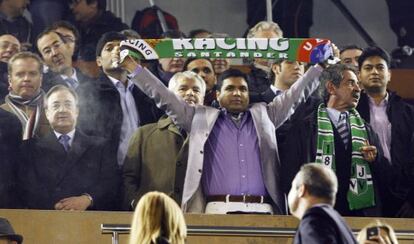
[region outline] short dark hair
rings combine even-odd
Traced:
[[[310,163],[302,166],[300,170],[297,175],[296,185],[291,186],[297,188],[303,184],[306,188],[309,194],[316,197],[326,200],[332,205],[335,203],[338,186],[337,178],[335,174],[331,169],[326,166],[322,164],[316,163]]]
[[[96,57],[102,56],[101,55],[102,50],[107,42],[118,41],[127,40],[127,36],[118,32],[112,31],[111,31],[103,34],[101,38],[99,40],[96,47]]]
[[[55,30],[59,28],[63,28],[71,31],[74,35],[76,40],[75,41],[76,43],[74,44],[78,45],[79,42],[81,37],[80,36],[79,30],[72,24],[70,22],[62,20],[61,20],[53,23],[50,27],[51,30]]]
[[[100,10],[106,10],[106,6],[107,6],[106,0],[86,0],[86,3],[89,5],[96,2],[97,4],[97,9]],[[71,3],[75,3],[79,1],[80,0],[69,0]]]
[[[222,73],[218,78],[217,85],[216,83],[217,91],[220,91],[222,87],[223,83],[224,80],[230,77],[239,78],[237,77],[243,78],[248,84],[248,80],[247,75],[238,69],[230,68]]]
[[[386,63],[388,68],[390,67],[391,62],[391,58],[387,51],[377,46],[371,46],[364,49],[361,55],[358,59],[358,64],[359,70],[361,70],[363,62],[367,59],[371,57],[377,56],[383,59]]]
[[[213,69],[213,71],[215,71],[214,69],[214,65],[210,59],[208,58],[198,58],[190,57],[192,58],[188,58],[184,63],[183,67],[183,71],[189,70],[188,69],[188,65],[195,60],[204,59],[202,60],[207,60],[211,65]]]
[[[44,30],[39,34],[38,35],[36,39],[36,48],[39,54],[41,53],[39,49],[38,50],[38,46],[37,43],[39,39],[46,35],[53,33],[59,36],[60,40],[64,43],[66,43],[66,41],[64,37],[59,33],[55,31],[55,28],[54,30],[51,26],[49,27]]]
[[[341,48],[340,50],[340,54],[342,54],[344,52],[348,50],[353,50],[357,49],[358,50],[363,51],[363,49],[357,45],[355,44],[349,44],[351,45],[346,45]]]
[[[330,81],[337,87],[339,87],[341,82],[344,76],[343,72],[348,70],[355,73],[357,75],[358,71],[357,71],[356,67],[353,66],[348,64],[338,64],[340,63],[333,65],[327,67],[322,73],[320,77],[320,94],[324,99],[325,102],[328,101],[330,95],[326,88],[326,84],[329,80]]]

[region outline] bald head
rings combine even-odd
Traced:
[[[6,34],[0,36],[0,61],[6,63],[7,63],[14,54],[18,53],[21,49],[21,45],[18,39],[12,35],[8,34]]]

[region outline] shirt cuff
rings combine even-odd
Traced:
[[[82,195],[87,196],[85,197],[89,197],[88,198],[91,202],[91,204],[87,207],[89,208],[93,206],[93,199],[91,195],[87,193],[83,193]]]

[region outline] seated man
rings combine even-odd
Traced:
[[[153,98],[159,107],[165,109],[175,124],[189,133],[190,137],[188,164],[183,190],[182,209],[187,212],[226,213],[233,212],[268,213],[282,214],[286,213],[284,197],[281,190],[280,181],[280,172],[275,134],[275,130],[289,117],[301,100],[305,98],[317,87],[319,76],[322,71],[321,67],[317,65],[310,68],[299,81],[295,83],[290,90],[278,97],[268,105],[258,103],[249,107],[249,101],[247,79],[246,75],[239,70],[231,69],[224,72],[217,84],[217,96],[221,109],[204,106],[191,106],[187,104],[166,88],[163,83],[148,71],[135,63],[132,58],[126,57],[121,65],[131,73],[130,77],[147,95]]]
[[[355,109],[359,99],[361,90],[359,86],[355,68],[349,65],[337,64],[327,68],[321,75],[321,88],[325,102],[321,103],[314,112],[295,125],[286,138],[284,157],[281,157],[284,187],[285,193],[289,190],[292,179],[304,162],[316,162],[325,164],[333,169],[338,177],[339,185],[335,209],[343,215],[350,216],[382,216],[379,189],[381,180],[386,174],[385,168],[390,165],[382,155],[377,136],[361,117]]]
[[[128,210],[132,207],[134,208],[140,198],[146,193],[150,191],[160,191],[169,195],[179,204],[181,203],[184,178],[187,167],[188,145],[188,137],[186,132],[175,125],[170,118],[165,115],[156,123],[146,125],[138,129],[131,138],[123,169],[123,177],[125,197],[124,204],[124,209]],[[191,106],[202,105],[206,86],[201,77],[190,71],[176,73],[169,82],[169,89],[186,102]]]
[[[204,98],[204,105],[209,106],[217,106],[216,93],[216,84],[217,80],[213,66],[213,64],[210,59],[206,58],[188,58],[184,64],[184,71],[188,70],[192,71],[201,76],[206,84],[206,92]]]
[[[290,211],[292,215],[301,220],[294,239],[294,244],[320,244],[324,243],[335,244],[356,244],[356,241],[351,230],[338,212],[333,209],[335,202],[338,189],[338,182],[335,173],[329,168],[320,164],[314,163],[304,165],[296,175],[292,183],[288,198]]]
[[[59,84],[65,85],[73,89],[77,89],[80,84],[89,82],[89,78],[83,74],[80,70],[74,68],[72,58],[74,54],[74,42],[68,42],[66,38],[61,34],[52,29],[52,27],[39,34],[37,41],[37,48],[42,57],[44,62],[47,66],[48,70],[44,75],[42,88],[47,92],[52,87]]]
[[[92,209],[99,210],[113,210],[118,192],[120,179],[115,157],[108,154],[107,144],[103,138],[88,136],[76,129],[76,122],[78,115],[78,102],[76,93],[68,87],[61,85],[56,85],[45,95],[45,110],[52,129],[44,138],[27,140],[22,146],[23,161],[19,168],[19,187],[23,202],[25,207],[33,209],[80,210]]]
[[[21,47],[21,45],[17,38],[13,36],[8,34],[5,34],[0,36],[0,103],[3,103],[4,101],[5,96],[9,93],[8,86],[9,88],[8,76],[7,65],[8,67],[8,62],[12,56],[20,51]]]
[[[14,113],[20,121],[22,129],[22,138],[25,140],[35,136],[41,136],[47,133],[50,127],[45,115],[43,107],[43,99],[44,93],[41,88],[42,80],[42,71],[43,67],[42,62],[38,55],[30,52],[22,52],[13,56],[9,61],[8,67],[9,77],[10,92],[5,98],[5,103],[0,106],[2,108],[7,111]]]

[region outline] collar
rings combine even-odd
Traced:
[[[270,88],[274,93],[276,96],[279,95],[284,92],[284,91],[278,88],[277,88],[272,84],[271,83]]]
[[[68,79],[66,78],[71,78],[77,81],[78,81],[77,73],[76,69],[72,68],[72,76],[68,77],[68,76],[61,74],[63,75],[60,75],[63,80]]]
[[[379,105],[376,105],[374,99],[372,98],[367,94],[368,100],[370,105],[375,106],[387,106],[389,101],[389,97],[390,97],[388,92],[386,92],[386,95],[382,100]]]
[[[340,114],[343,113],[333,108],[326,108],[328,113],[329,119],[330,117],[331,121],[334,121],[336,125],[337,122],[339,122]],[[344,112],[347,114],[348,118],[349,116],[349,112],[347,111]]]
[[[122,82],[108,75],[107,76],[112,83],[116,88],[121,88],[125,89],[125,87]],[[127,78],[127,86],[126,88],[130,90],[131,91],[132,91],[133,85],[134,85],[132,81],[131,83]]]
[[[69,136],[71,141],[73,140],[76,129],[73,129],[73,130],[66,134],[67,135]],[[58,132],[54,130],[53,131],[54,133],[59,140],[59,137],[64,134]]]

